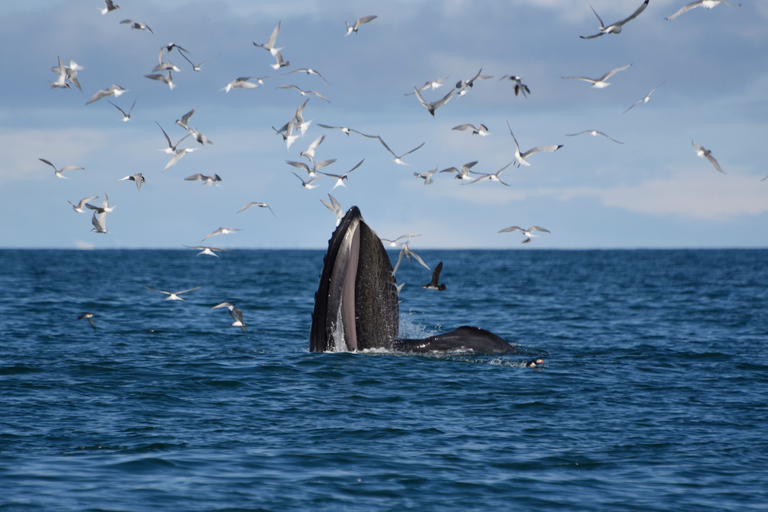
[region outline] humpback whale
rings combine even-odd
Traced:
[[[340,221],[329,242],[315,299],[310,336],[310,352],[358,351],[368,349],[380,349],[417,353],[456,351],[470,351],[482,354],[515,353],[515,347],[493,333],[477,327],[461,326],[453,331],[421,339],[398,339],[399,315],[398,287],[389,256],[378,236],[364,221],[358,207],[352,206]]]

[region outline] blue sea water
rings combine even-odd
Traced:
[[[323,251],[235,251],[214,258],[189,251],[114,250],[110,251],[1,250],[0,283],[0,511],[392,510],[447,511],[485,510],[702,511],[768,510],[768,250],[480,251],[419,251],[428,264],[444,263],[445,292],[422,290],[432,274],[416,263],[405,263],[397,273],[401,283],[401,333],[414,338],[468,324],[486,328],[519,345],[520,354],[497,356],[464,354],[308,353],[308,333]],[[232,327],[228,310],[210,308],[226,299],[241,308],[249,330]],[[203,286],[175,302],[143,287],[174,291]],[[524,368],[524,361],[540,356],[547,364],[541,369]],[[77,315],[92,311],[97,330]]]

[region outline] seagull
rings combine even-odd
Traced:
[[[327,207],[331,212],[333,212],[336,218],[336,226],[339,225],[344,216],[344,211],[339,202],[330,194],[327,194],[331,202],[327,202],[321,199],[321,203]]]
[[[138,173],[136,174],[130,175],[120,179],[119,181],[128,180],[133,181],[137,184],[137,188],[140,192],[142,182],[143,184],[147,180],[144,178],[142,173]]]
[[[587,130],[579,132],[578,133],[566,134],[566,136],[577,136],[583,134],[589,134],[593,136],[602,136],[607,138],[614,142],[619,144],[623,144],[624,143],[617,140],[616,140],[604,133],[597,130]]]
[[[135,99],[132,105],[127,113],[117,105],[112,102],[108,100],[107,101],[120,111],[123,115],[123,117],[122,121],[125,122],[129,121],[131,118],[132,111],[135,105],[136,101],[136,99]]]
[[[426,289],[443,291],[446,289],[446,285],[442,283],[438,284],[440,274],[442,270],[442,261],[434,269],[430,283],[423,285],[422,288]]]
[[[353,168],[341,175],[322,172],[318,173],[326,176],[333,177],[337,179],[336,183],[332,189],[332,190],[339,186],[347,187],[344,182],[347,178],[348,174],[360,167],[364,161],[364,158],[353,167]]]
[[[110,88],[98,91],[86,102],[86,105],[90,104],[103,98],[109,96],[113,96],[116,98],[125,92],[127,92],[127,90],[118,85],[113,84]]]
[[[408,239],[406,243],[410,242],[410,239],[414,237],[421,236],[420,234],[416,234],[412,233],[410,234],[402,235],[393,240],[383,238],[379,237],[382,242],[386,242],[388,243],[390,247],[397,247],[399,246],[398,242],[402,239],[407,238]]]
[[[303,117],[303,112],[309,100],[308,98],[299,106],[293,116],[292,121],[299,130],[302,138],[312,121],[305,121]]]
[[[346,27],[346,32],[345,36],[347,36],[353,32],[357,33],[359,28],[364,24],[366,24],[372,21],[379,16],[373,15],[364,16],[357,19],[354,24],[350,26],[350,24],[345,21]]]
[[[452,128],[452,130],[458,130],[462,131],[471,130],[473,136],[474,135],[487,136],[489,133],[487,126],[481,123],[477,128],[472,124],[462,124]]]
[[[605,81],[616,73],[624,70],[630,67],[633,64],[629,64],[612,70],[607,73],[601,77],[597,79],[593,79],[585,77],[580,77],[576,76],[572,77],[562,77],[563,79],[576,80],[580,80],[589,82],[593,85],[590,86],[594,88],[601,89],[607,87],[611,84]]]
[[[498,171],[495,173],[488,173],[482,174],[468,183],[464,184],[471,184],[486,180],[498,182],[506,186],[511,186],[499,178],[500,174],[514,162],[510,162]]]
[[[409,165],[402,161],[402,158],[416,151],[425,145],[425,142],[415,148],[399,156],[394,153],[384,141],[380,136],[376,136],[384,147],[395,157],[394,162],[401,165]]]
[[[105,6],[103,9],[100,9],[102,15],[106,15],[107,13],[120,8],[118,5],[114,4],[112,0],[104,0]]]
[[[300,153],[300,157],[301,156],[307,157],[310,162],[314,163],[314,157],[317,147],[326,139],[324,134],[313,141],[309,146],[307,150]]]
[[[95,331],[97,329],[93,320],[94,314],[92,313],[86,312],[81,314],[78,317],[78,319],[82,319],[84,318],[88,320],[91,326]]]
[[[209,140],[206,136],[194,128],[189,126],[187,129],[190,135],[191,135],[202,145],[208,144],[212,146],[213,142]]]
[[[707,159],[714,167],[718,172],[725,174],[716,159],[712,156],[711,151],[699,145],[692,141],[693,146],[696,148],[696,152],[697,156]]]
[[[329,82],[323,77],[323,75],[319,72],[311,68],[298,68],[293,70],[286,73],[284,74],[289,74],[299,72],[304,72],[309,75],[311,74],[317,76],[327,83]]]
[[[651,94],[659,87],[665,83],[666,82],[663,82],[657,86],[650,91],[646,96],[637,101],[623,112],[624,113],[625,113],[632,109],[632,108],[640,103],[647,103],[650,99]]]
[[[293,135],[293,124],[291,120],[288,124],[287,122],[286,125],[279,130],[272,126],[272,128],[276,133],[281,135],[286,144],[287,151],[293,143],[300,135]]]
[[[116,205],[111,207],[109,206],[109,202],[107,194],[105,192],[105,197],[100,206],[95,206],[88,203],[85,206],[90,209],[95,211],[98,214],[102,214],[111,213],[116,207]]]
[[[157,292],[162,293],[169,296],[163,300],[186,300],[179,296],[180,294],[196,290],[202,288],[202,286],[198,286],[193,288],[174,292],[159,290],[144,286],[148,290]]]
[[[218,182],[222,181],[222,180],[217,173],[211,176],[207,176],[200,173],[197,173],[184,178],[187,181],[202,181],[205,186],[211,186]]]
[[[733,4],[723,0],[697,0],[686,5],[669,17],[665,18],[667,20],[671,20],[688,11],[694,8],[701,7],[711,9],[720,4],[728,5],[734,7],[740,7],[741,4]]]
[[[441,170],[440,173],[447,172],[455,172],[456,174],[455,179],[466,180],[470,180],[474,179],[470,175],[470,169],[479,162],[478,161],[474,161],[462,165],[460,170],[455,167],[452,167]]]
[[[434,90],[444,85],[442,82],[446,81],[450,75],[436,80],[429,81],[417,89],[420,93],[425,90],[428,89]],[[405,95],[411,95],[415,93],[410,92],[409,93],[405,93]]]
[[[399,267],[400,263],[404,255],[409,261],[412,261],[411,257],[413,257],[422,265],[429,270],[431,270],[427,264],[415,253],[410,250],[409,244],[410,240],[402,244],[400,253],[399,254],[398,260],[392,272],[393,276]]]
[[[173,154],[177,151],[177,147],[179,143],[180,143],[185,139],[191,135],[189,133],[177,142],[175,145],[171,143],[171,141],[169,137],[163,128],[156,122],[160,128],[164,135],[169,146],[160,150],[168,154]]]
[[[186,130],[188,130],[188,124],[190,119],[197,109],[197,107],[194,107],[194,108],[185,114],[184,114],[180,120],[176,120],[175,123],[180,126]]]
[[[476,75],[468,80],[461,80],[456,84],[455,88],[460,90],[459,95],[462,96],[465,94],[468,88],[472,88],[476,80],[487,79],[493,78],[493,76],[487,75],[482,75],[482,67]]]
[[[285,61],[283,58],[282,53],[279,51],[275,54],[276,62],[277,63],[269,65],[275,70],[277,70],[283,67],[286,67],[290,65],[290,61]]]
[[[92,224],[94,227],[90,230],[93,232],[104,234],[108,233],[105,226],[106,217],[106,213],[102,213],[94,212],[92,219]]]
[[[292,161],[286,160],[286,164],[287,163],[292,166],[297,168],[304,169],[307,173],[309,178],[319,178],[317,174],[319,169],[330,165],[336,161],[336,159],[330,159],[314,163],[311,170],[306,163],[302,162]]]
[[[445,96],[441,99],[432,103],[427,103],[423,98],[417,88],[414,87],[414,92],[417,97],[422,105],[426,108],[433,117],[435,116],[435,111],[440,107],[444,106],[453,96],[456,91],[452,90]]]
[[[539,231],[543,232],[550,233],[550,231],[542,227],[531,225],[528,229],[524,229],[517,226],[511,226],[503,229],[499,231],[499,233],[506,232],[521,231],[525,238],[522,243],[524,244],[530,242],[534,236],[533,231]]]
[[[83,209],[88,202],[90,201],[98,198],[98,196],[90,196],[80,200],[77,204],[68,201],[72,206],[74,211],[78,213],[85,213],[85,210]]]
[[[318,122],[317,126],[327,129],[337,129],[348,136],[350,135],[350,132],[353,132],[369,138],[376,138],[379,136],[365,134],[357,130],[353,129],[343,126],[332,126],[319,123]]]
[[[302,186],[307,189],[311,189],[316,187],[319,186],[313,183],[321,178],[317,176],[316,176],[306,181],[298,175],[297,174],[292,172],[302,183]]]
[[[427,171],[422,173],[414,172],[414,176],[420,178],[424,180],[424,185],[427,185],[433,183],[432,176],[436,171],[437,173],[437,166],[435,166],[435,167]]]
[[[153,34],[155,34],[150,27],[143,22],[139,22],[129,19],[125,19],[120,22],[120,24],[131,24],[131,30],[143,30],[148,31]]]
[[[262,208],[267,208],[272,212],[273,216],[277,217],[276,216],[271,208],[269,204],[262,202],[250,202],[238,211],[237,213],[240,213],[245,210],[254,206],[256,206]]]
[[[251,82],[251,80],[257,79],[253,77],[239,77],[227,84],[223,89],[228,93],[232,89],[252,89],[260,87],[260,83]]]
[[[51,88],[71,88],[67,81],[68,79],[78,87],[78,89],[83,90],[77,80],[76,69],[69,68],[63,65],[60,57],[58,57],[58,66],[54,66],[52,69],[53,72],[58,74],[56,81],[52,82],[49,81]],[[74,61],[69,61],[73,64],[74,64]]]
[[[218,309],[216,308],[226,307],[229,311],[234,321],[231,325],[233,326],[240,327],[244,332],[246,329],[246,324],[244,323],[242,311],[233,304],[227,302],[223,302],[212,307],[212,309]]]
[[[328,99],[320,93],[316,91],[312,90],[304,90],[295,85],[287,84],[285,85],[281,85],[275,88],[278,89],[295,89],[303,96],[310,94],[314,95],[330,103]]]
[[[241,229],[225,227],[220,227],[220,228],[214,231],[208,235],[203,239],[200,241],[204,241],[214,236],[221,234],[229,234],[233,233],[237,231],[241,231]]]
[[[593,12],[598,19],[600,24],[600,32],[591,36],[579,36],[583,39],[591,39],[599,37],[603,35],[612,33],[617,34],[621,33],[622,29],[622,26],[635,18],[648,6],[649,0],[645,0],[635,12],[624,20],[618,21],[606,27],[601,19],[594,9],[590,6]]]
[[[518,96],[518,93],[522,92],[523,96],[527,97],[527,94],[530,94],[530,90],[527,85],[523,84],[520,77],[515,75],[506,75],[502,77],[501,76],[500,80],[508,79],[511,81],[515,82],[514,88],[515,96]]]
[[[521,154],[519,146],[508,122],[507,122],[509,130],[515,144],[515,158],[519,166],[521,165],[530,166],[530,164],[524,159],[528,156],[534,153],[539,152],[553,152],[561,148],[563,145],[552,145],[548,146],[536,147],[525,152]]]
[[[254,46],[262,48],[270,52],[271,55],[274,56],[278,53],[281,48],[275,48],[274,46],[275,42],[280,30],[281,22],[278,22],[277,26],[273,30],[269,38],[267,43],[260,44],[253,42]]]
[[[186,153],[190,153],[196,150],[192,148],[183,148],[175,151],[174,154],[163,169],[163,172],[174,166]]]
[[[186,54],[182,52],[181,55],[192,67],[193,71],[199,72],[204,64],[213,59],[211,59],[203,61],[199,64],[195,65],[186,55]],[[218,57],[221,54],[217,54],[214,58]],[[180,71],[179,69],[175,69],[174,71]]]
[[[203,255],[207,255],[219,258],[214,251],[229,251],[226,249],[224,249],[206,246],[185,246],[185,247],[201,251],[196,256]]]
[[[82,88],[78,80],[77,76],[77,72],[84,69],[83,67],[79,65],[71,58],[69,65],[64,67],[67,78],[82,92]]]
[[[171,70],[169,68],[167,76],[162,74],[153,74],[145,75],[145,77],[151,79],[159,81],[164,83],[168,85],[170,90],[172,90],[178,86],[173,82]]]
[[[56,168],[54,164],[47,160],[39,157],[39,160],[45,163],[53,168],[55,172],[55,176],[63,179],[67,179],[62,173],[72,170],[84,170],[84,168],[79,166],[75,166],[69,165],[70,166],[65,166],[59,169]]]

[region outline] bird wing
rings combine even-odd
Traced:
[[[602,81],[606,80],[616,73],[624,70],[630,67],[633,64],[629,64],[612,70],[607,73],[598,80],[598,81]]]
[[[557,150],[563,146],[561,145],[551,145],[547,146],[536,147],[531,149],[522,154],[521,157],[524,158],[531,154],[539,152],[553,152]]]
[[[623,25],[637,17],[640,13],[644,11],[647,6],[648,6],[649,0],[645,0],[637,9],[635,12],[625,19],[619,22],[615,23],[615,25],[619,25],[619,26]]]

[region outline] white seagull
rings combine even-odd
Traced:
[[[505,75],[498,80],[508,79],[515,83],[514,88],[515,96],[518,96],[519,92],[523,94],[523,96],[527,97],[527,94],[530,94],[530,90],[527,85],[522,83],[521,77],[514,75]]]
[[[220,228],[214,231],[208,235],[203,239],[200,241],[204,241],[214,236],[221,234],[230,234],[239,231],[241,231],[241,229],[226,227],[220,227]]]
[[[120,111],[123,115],[122,121],[125,122],[129,121],[131,118],[132,111],[135,105],[136,101],[136,99],[135,99],[127,114],[124,110],[114,103],[108,100],[107,101]]]
[[[167,147],[159,150],[169,154],[173,154],[177,151],[177,147],[179,143],[180,143],[185,139],[191,135],[189,133],[181,139],[174,145],[171,141],[169,137],[163,128],[157,122],[155,123],[159,126],[165,137],[168,145]]]
[[[503,229],[498,232],[500,233],[507,232],[520,231],[525,238],[522,243],[524,244],[530,242],[533,237],[537,237],[533,233],[533,231],[539,231],[543,232],[550,233],[550,231],[542,227],[533,225],[526,229],[521,228],[517,226],[511,226]]]
[[[284,74],[289,74],[299,72],[303,72],[309,75],[315,75],[317,76],[327,83],[329,82],[323,77],[323,76],[320,72],[312,68],[297,68],[295,69],[290,71]]]
[[[144,178],[142,173],[135,173],[137,174],[130,175],[120,179],[119,181],[129,180],[135,182],[137,186],[137,188],[140,192],[141,186],[141,184],[146,182],[146,179]]]
[[[420,178],[424,180],[424,186],[433,183],[432,177],[437,171],[437,165],[431,169],[422,173],[414,172],[414,176]]]
[[[498,171],[495,173],[488,173],[482,174],[468,183],[463,184],[471,184],[486,180],[488,180],[501,183],[501,184],[507,186],[511,186],[500,179],[500,174],[514,162],[510,162]]]
[[[380,136],[376,136],[384,147],[396,158],[393,160],[396,164],[405,165],[409,165],[402,161],[402,158],[416,151],[425,145],[424,143],[401,155],[396,155],[389,147]]]
[[[131,24],[131,30],[141,30],[148,31],[153,34],[155,34],[150,27],[146,23],[142,22],[135,21],[130,19],[125,19],[120,22],[120,24]]]
[[[250,202],[240,209],[237,213],[240,213],[245,210],[254,206],[262,208],[267,208],[272,212],[273,216],[277,216],[271,208],[269,204],[262,202]]]
[[[304,90],[295,85],[289,84],[284,85],[276,86],[276,89],[295,89],[303,96],[310,94],[314,95],[324,100],[329,103],[331,102],[324,96],[320,93],[314,90]]]
[[[218,182],[223,181],[217,173],[211,176],[204,175],[200,173],[197,173],[184,178],[187,181],[202,181],[204,185],[209,186],[215,185],[217,181]]]
[[[277,26],[273,30],[269,38],[267,43],[260,44],[253,42],[254,46],[262,48],[270,52],[271,55],[274,56],[282,49],[274,47],[275,42],[280,30],[281,22],[278,22]]]
[[[428,81],[423,85],[416,89],[420,92],[425,91],[423,90],[429,89],[434,90],[444,85],[442,82],[446,81],[450,75],[439,79]],[[414,95],[413,91],[408,93],[405,93],[405,95]]]
[[[593,136],[602,136],[609,139],[614,142],[620,144],[624,143],[614,139],[601,131],[595,130],[585,130],[577,133],[567,134],[565,136],[577,136],[583,134],[589,134]]]
[[[623,112],[624,113],[628,112],[630,110],[635,106],[641,103],[648,103],[653,92],[659,87],[665,83],[666,82],[662,82],[662,83],[655,87],[649,92],[648,92],[646,96],[637,101]]]
[[[410,250],[409,244],[410,240],[409,240],[402,244],[400,253],[399,254],[398,260],[392,272],[393,276],[395,274],[404,256],[410,261],[412,261],[411,257],[415,258],[419,263],[429,270],[431,270],[430,268],[417,254]]]
[[[318,147],[325,139],[325,135],[322,135],[313,141],[309,146],[307,150],[300,153],[300,156],[306,157],[312,163],[314,163],[314,156],[316,151]]]
[[[353,32],[357,33],[359,28],[364,24],[366,24],[372,21],[377,18],[377,15],[367,15],[369,16],[364,16],[357,19],[353,25],[351,25],[345,21],[346,27],[346,32],[345,36],[347,36]]]
[[[100,9],[101,14],[104,15],[114,10],[120,9],[119,5],[114,4],[112,0],[104,0],[105,6],[105,7]]]
[[[302,187],[306,188],[307,189],[311,189],[319,186],[314,183],[315,182],[321,178],[317,176],[316,176],[306,181],[297,174],[293,172],[291,173],[298,178],[302,183]]]
[[[593,8],[590,6],[593,12],[598,19],[600,24],[600,32],[590,36],[579,36],[583,39],[591,39],[599,37],[606,34],[619,34],[622,30],[622,26],[635,18],[648,6],[649,0],[645,0],[633,14],[626,18],[620,21],[618,21],[608,26],[605,26],[602,20]]]
[[[212,307],[212,309],[218,309],[216,308],[226,307],[229,311],[234,321],[230,325],[234,326],[239,327],[244,331],[246,330],[246,324],[244,323],[242,311],[233,304],[227,302],[223,302]]]
[[[697,0],[686,5],[672,15],[664,19],[669,20],[674,19],[680,15],[694,8],[701,7],[711,9],[715,7],[720,4],[728,5],[734,7],[740,7],[741,4],[733,4],[723,0]]]
[[[318,173],[323,175],[335,178],[337,180],[332,190],[340,186],[346,187],[344,182],[347,178],[348,174],[360,167],[364,161],[364,159],[359,162],[351,169],[343,174],[339,175],[337,174],[333,174],[322,172]]]
[[[109,96],[113,96],[116,98],[128,91],[117,84],[113,84],[110,88],[98,91],[86,102],[86,105],[90,104],[103,98]]]
[[[202,286],[198,286],[193,288],[174,292],[165,291],[151,288],[146,286],[143,287],[148,290],[168,295],[168,296],[165,300],[186,300],[179,296],[180,294],[196,290],[202,288]]]
[[[279,51],[275,54],[276,62],[277,63],[269,65],[275,70],[277,70],[283,67],[286,67],[290,65],[290,61],[285,61],[281,52]]]
[[[191,148],[182,148],[175,151],[174,154],[163,169],[163,172],[174,166],[187,153],[195,152],[195,149]]]
[[[77,204],[68,201],[72,206],[74,211],[78,213],[85,213],[84,206],[90,201],[98,198],[98,196],[90,196],[80,200]]]
[[[173,89],[178,86],[173,82],[171,70],[169,68],[167,76],[162,74],[153,74],[145,75],[145,77],[151,79],[162,82],[168,85],[170,90],[174,90]]]
[[[321,203],[327,207],[334,214],[336,218],[336,226],[339,225],[344,216],[344,211],[339,202],[330,194],[327,194],[331,202],[327,202],[321,199]]]
[[[252,89],[260,87],[260,82],[251,82],[251,80],[262,80],[252,77],[238,77],[226,85],[223,89],[227,94],[231,89]]]
[[[533,148],[521,154],[518,143],[510,127],[508,122],[507,122],[509,130],[515,144],[515,158],[519,166],[520,165],[530,166],[530,164],[524,159],[528,156],[537,152],[553,152],[561,148],[563,145],[553,145],[538,147]]]
[[[62,173],[72,170],[84,170],[84,168],[79,166],[72,166],[74,165],[65,166],[59,169],[56,168],[54,164],[47,160],[39,157],[39,160],[45,163],[53,168],[55,172],[55,176],[63,179],[67,179]]]
[[[479,162],[478,161],[474,161],[462,165],[460,170],[455,167],[451,167],[441,170],[440,173],[449,172],[455,172],[456,174],[455,179],[466,180],[470,180],[474,179],[470,175],[470,169]]]
[[[222,251],[226,252],[230,250],[225,249],[207,246],[185,246],[185,247],[201,251],[196,256],[203,255],[207,255],[219,258],[214,252],[222,252]]]
[[[471,130],[472,135],[476,134],[484,137],[488,135],[489,133],[487,126],[483,124],[479,124],[478,128],[472,124],[466,123],[468,124],[463,124],[453,127],[452,130],[456,130],[463,131]]]
[[[576,76],[570,77],[562,77],[563,79],[576,80],[580,80],[585,81],[591,83],[591,87],[595,88],[600,89],[607,87],[611,84],[605,81],[616,73],[624,70],[630,67],[633,64],[629,64],[612,70],[607,73],[601,77],[596,79],[585,77]]]
[[[422,105],[426,108],[433,117],[435,116],[435,111],[439,108],[443,106],[454,96],[455,90],[452,89],[449,93],[439,100],[431,103],[426,102],[419,92],[417,88],[414,87],[414,92],[417,97]]]
[[[699,145],[692,141],[693,146],[696,148],[696,152],[697,156],[707,159],[714,167],[718,172],[725,174],[716,159],[712,156],[711,151]]]

